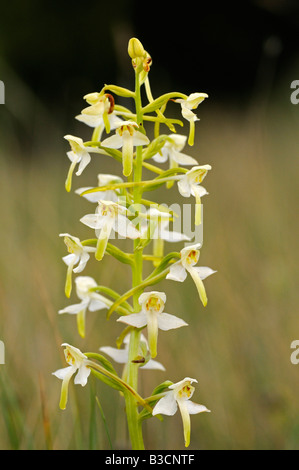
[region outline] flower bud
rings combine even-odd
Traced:
[[[138,57],[143,57],[143,59],[146,55],[146,52],[143,47],[142,43],[136,38],[131,38],[129,41],[128,48],[128,52],[129,56],[133,59],[135,59]]]

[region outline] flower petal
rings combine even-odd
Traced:
[[[90,256],[86,251],[83,251],[83,253],[81,255],[80,261],[77,267],[73,270],[75,274],[76,273],[79,273],[83,271],[86,265],[88,260],[89,260]]]
[[[91,161],[91,157],[88,152],[84,151],[81,154],[81,158],[76,175],[79,176],[81,175],[83,171],[90,162]]]
[[[117,133],[107,138],[102,141],[101,145],[104,147],[116,149],[121,148],[123,144],[123,140],[121,136]]]
[[[135,327],[140,328],[144,327],[147,323],[147,317],[145,313],[141,312],[140,313],[136,313],[120,317],[116,320],[121,322]]]
[[[164,331],[168,331],[167,330],[179,328],[183,326],[188,326],[188,324],[183,320],[173,315],[169,314],[165,312],[162,312],[162,313],[158,315],[158,328]]]
[[[143,369],[160,370],[165,371],[165,367],[159,362],[155,360],[151,359],[144,365],[139,366]]]
[[[90,302],[88,307],[89,311],[93,312],[96,311],[101,310],[105,308],[108,308],[107,304],[102,301],[102,300],[92,298]]]
[[[134,224],[125,216],[119,213],[115,219],[114,225],[114,229],[120,236],[125,238],[136,239],[141,237],[141,233],[137,230]]]
[[[178,182],[178,189],[180,193],[183,197],[190,197],[191,193],[191,186],[186,176],[183,176]]]
[[[175,399],[173,391],[169,391],[165,396],[158,401],[154,408],[152,413],[154,416],[158,414],[162,414],[166,415],[171,416],[175,414],[177,410],[177,403]]]
[[[183,153],[173,150],[172,153],[172,157],[178,164],[185,165],[196,165],[198,164],[197,160]]]
[[[217,272],[217,271],[214,270],[208,267],[193,267],[193,269],[197,271],[198,275],[199,275],[201,280],[203,280],[209,276]]]
[[[186,235],[179,232],[174,231],[170,232],[171,231],[161,229],[160,236],[160,238],[166,241],[171,242],[187,241],[191,238]]]
[[[203,412],[210,412],[209,408],[208,410],[204,405],[197,404],[187,399],[186,404],[189,414],[197,414]]]
[[[58,312],[60,314],[66,313],[73,314],[77,314],[84,309],[86,309],[88,305],[89,301],[89,299],[84,299],[86,300],[82,300],[82,302],[77,304],[70,305],[63,309]]]
[[[101,229],[104,224],[105,224],[105,220],[104,217],[103,217],[98,214],[88,214],[84,216],[79,220],[85,225],[86,225],[91,228],[96,229]]]
[[[135,131],[133,135],[133,145],[135,146],[139,146],[148,145],[150,141],[149,141],[148,137],[143,134],[142,132],[136,131]]]
[[[128,349],[121,349],[115,348],[108,346],[104,347],[101,347],[100,350],[109,356],[116,362],[122,364],[123,364],[127,363],[128,359]]]
[[[79,368],[74,380],[75,385],[76,384],[80,384],[81,386],[85,386],[87,382],[87,380],[91,372],[91,369],[83,364],[79,367]]]
[[[185,268],[181,263],[180,261],[176,263],[175,262],[172,266],[171,264],[170,270],[166,277],[166,279],[169,279],[174,280],[179,282],[183,282],[186,278],[187,277],[187,273]]]

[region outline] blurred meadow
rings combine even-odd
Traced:
[[[268,54],[260,63],[260,72],[245,98],[225,99],[226,90],[220,86],[214,98],[212,85],[208,91],[210,97],[196,110],[201,122],[197,122],[195,146],[184,150],[203,164],[210,164],[213,168],[203,184],[210,194],[204,198],[204,242],[199,262],[218,271],[205,281],[209,301],[205,309],[199,303],[195,286],[190,278],[182,284],[165,281],[154,287],[167,293],[166,311],[185,319],[190,327],[159,333],[158,360],[164,364],[167,372],[140,370],[140,394],[148,396],[156,385],[168,379],[176,382],[187,376],[197,378],[199,382],[192,400],[207,406],[213,412],[192,417],[191,449],[259,449],[276,450],[299,449],[299,366],[291,363],[291,342],[299,337],[298,241],[299,107],[290,102],[290,82],[299,78],[299,61],[290,61],[278,78]],[[73,118],[84,107],[83,94],[94,91],[92,81],[80,81],[81,96],[76,96],[72,87],[55,113],[0,53],[0,78],[5,82],[6,103],[0,106],[0,209],[1,219],[0,242],[0,339],[5,343],[5,364],[0,365],[0,449],[129,449],[123,401],[117,392],[91,378],[86,387],[71,385],[67,409],[62,411],[58,408],[61,383],[51,372],[65,366],[61,343],[67,342],[85,351],[97,351],[100,346],[113,345],[122,328],[116,321],[115,313],[108,322],[104,312],[88,312],[86,339],[79,338],[75,319],[70,315],[58,315],[58,310],[77,301],[74,293],[69,301],[64,294],[66,268],[61,258],[66,254],[64,242],[58,235],[67,232],[82,239],[91,237],[91,230],[78,222],[82,216],[93,211],[93,207],[73,192],[65,193],[64,184],[69,164],[66,154],[68,147],[62,136],[68,133],[84,138],[90,131]],[[161,421],[153,418],[144,423],[146,447],[150,449],[184,449],[181,420],[178,413]],[[106,256],[100,264],[91,259],[83,273],[120,292],[127,290],[131,282],[127,267]],[[73,178],[73,188],[95,184],[97,172],[120,173],[121,169],[114,160],[95,155],[82,176]],[[176,82],[164,77],[160,84],[156,77],[154,91],[156,96],[177,86]],[[177,200],[177,188],[159,192],[161,199],[167,203]],[[199,77],[196,89],[191,89],[187,79],[185,92],[206,91]],[[126,55],[127,35],[115,39]],[[150,78],[155,76],[155,60],[160,71],[159,57],[154,57]],[[107,82],[104,66],[97,83]],[[95,395],[101,404],[105,420],[95,400]],[[177,132],[188,133],[186,125]]]

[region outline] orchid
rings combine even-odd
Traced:
[[[148,334],[149,350],[152,358],[156,357],[157,353],[157,348],[158,328],[165,331],[178,328],[183,326],[187,326],[187,323],[181,319],[173,315],[163,312],[166,299],[166,294],[162,292],[153,291],[141,294],[139,298],[139,303],[141,306],[141,312],[120,317],[116,320],[138,328],[142,328],[147,326]]]
[[[53,375],[62,380],[62,384],[60,400],[60,408],[64,410],[66,407],[68,399],[68,388],[70,380],[75,373],[76,375],[74,381],[75,384],[80,384],[83,388],[86,384],[91,371],[87,364],[88,358],[77,348],[66,343],[63,343],[62,346],[65,346],[64,353],[66,361],[69,365],[69,366],[58,370],[52,373]]]
[[[182,241],[187,241],[191,239],[188,236],[175,230],[171,231],[169,229],[171,214],[167,212],[162,212],[155,208],[150,208],[147,212],[149,219],[149,223],[151,231],[151,237],[153,241],[153,256],[158,259],[154,261],[154,265],[159,265],[159,259],[163,256],[164,248],[164,241],[174,243]],[[143,238],[145,235],[146,231],[148,231],[148,227],[146,224],[146,230],[144,230]]]
[[[97,92],[93,92],[95,93],[90,93],[84,96],[84,98],[91,106],[84,108],[81,112],[81,114],[76,116],[76,119],[84,123],[90,127],[97,128],[97,139],[100,140],[102,133],[105,128],[108,134],[112,128],[113,130],[124,121],[116,115],[115,115],[113,111],[114,107],[114,100],[112,94],[107,94],[101,95]]]
[[[148,347],[148,343],[144,335],[141,334],[140,342],[141,342],[141,349],[140,353],[136,358],[134,362],[139,363],[141,368],[144,369],[160,370],[165,371],[165,367],[159,362],[148,357],[147,356]],[[125,336],[123,341],[124,345],[124,348],[115,348],[108,346],[104,346],[99,349],[112,358],[116,362],[122,364],[127,364],[129,357],[129,348],[130,334]],[[145,352],[145,357],[143,356]]]
[[[179,98],[173,101],[181,104],[182,115],[185,119],[189,121],[190,125],[190,130],[188,142],[190,146],[194,144],[194,131],[195,127],[194,125],[195,121],[199,120],[198,117],[190,110],[196,109],[201,102],[209,96],[205,93],[192,93],[185,99]]]
[[[197,165],[197,160],[181,152],[185,145],[187,138],[186,136],[177,134],[170,134],[167,139],[165,144],[162,148],[161,151],[152,157],[155,162],[160,163],[165,163],[169,158],[170,165],[170,169],[179,165]]]
[[[134,225],[125,215],[127,212],[126,208],[112,201],[99,200],[97,210],[95,214],[89,214],[81,218],[80,221],[91,228],[95,229],[98,234],[98,241],[95,255],[97,260],[101,260],[103,258],[107,245],[109,239],[113,230],[123,237],[133,239],[139,238],[141,235]]]
[[[68,192],[71,190],[72,180],[72,176],[75,168],[77,164],[79,164],[78,169],[76,173],[77,176],[81,175],[85,168],[90,163],[91,159],[89,152],[104,153],[104,151],[90,146],[85,146],[83,141],[81,138],[70,135],[65,135],[64,137],[69,143],[71,147],[71,151],[67,152],[67,155],[71,162],[71,163],[65,184],[66,189]]]
[[[116,132],[114,135],[107,138],[102,142],[102,146],[108,148],[117,149],[122,147],[123,171],[124,176],[128,176],[132,173],[133,163],[133,150],[134,146],[141,146],[149,144],[149,139],[141,132],[137,130],[139,127],[137,123],[133,121],[124,121],[116,128]]]
[[[207,174],[207,172],[211,169],[211,165],[204,165],[200,166],[195,166],[183,176],[178,182],[178,189],[180,193],[184,197],[190,197],[192,194],[196,200],[195,223],[198,226],[201,222],[201,199],[204,195],[208,194],[205,188],[199,185],[203,180]]]
[[[188,273],[190,274],[196,286],[201,300],[204,306],[208,305],[207,304],[207,297],[204,285],[202,281],[204,279],[216,272],[210,268],[206,267],[196,267],[195,265],[198,261],[200,254],[199,248],[202,247],[200,243],[194,245],[188,246],[182,249],[180,252],[181,260],[171,265],[169,272],[166,277],[166,279],[170,279],[175,281],[182,282],[186,279]]]
[[[190,384],[198,380],[187,377],[181,381],[169,386],[170,391],[166,392],[165,396],[158,401],[155,406],[152,413],[153,415],[162,414],[170,416],[175,414],[179,408],[182,417],[184,434],[185,446],[188,447],[190,443],[191,425],[190,414],[197,414],[203,412],[211,412],[205,406],[195,403],[190,400],[195,390],[195,388]]]
[[[71,292],[72,288],[72,272],[79,273],[83,271],[90,257],[89,253],[95,251],[95,247],[83,246],[79,238],[73,236],[67,233],[63,233],[58,236],[64,237],[64,241],[70,253],[62,258],[66,265],[68,266],[65,287],[65,293],[67,297],[70,297]]]
[[[58,314],[65,314],[63,313],[73,314],[77,315],[77,320],[78,330],[81,337],[85,337],[85,321],[86,311],[88,310],[92,312],[108,308],[109,302],[106,298],[94,291],[97,286],[96,281],[92,278],[88,276],[80,276],[75,279],[76,287],[76,292],[78,297],[81,301],[80,303],[67,306],[63,309],[59,310]]]

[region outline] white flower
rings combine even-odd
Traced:
[[[66,346],[64,352],[66,361],[70,366],[57,370],[52,374],[63,381],[62,384],[60,402],[60,408],[65,410],[66,406],[68,397],[68,388],[69,382],[72,376],[77,373],[73,383],[78,384],[85,386],[90,373],[90,369],[87,365],[88,358],[78,349],[66,343],[63,343],[62,346]]]
[[[197,109],[198,105],[206,98],[209,96],[205,93],[192,93],[186,98],[188,99],[177,99],[173,101],[177,102],[181,104],[182,112],[182,114],[185,119],[189,121],[194,121],[198,120],[197,116],[190,110],[195,109]]]
[[[148,233],[148,227],[150,230],[150,237],[153,241],[153,254],[157,259],[153,263],[156,267],[160,262],[160,258],[163,257],[164,249],[164,241],[171,242],[176,243],[174,242],[185,241],[190,240],[190,237],[182,233],[175,231],[170,231],[169,226],[171,214],[167,212],[162,212],[155,208],[150,208],[147,212],[148,220],[144,220],[141,225],[145,226],[145,222],[147,222],[145,227],[143,230],[142,238],[146,237]]]
[[[70,254],[67,255],[62,258],[65,263],[68,267],[65,288],[65,293],[67,297],[70,297],[71,292],[72,288],[72,272],[79,273],[83,271],[90,257],[89,252],[94,252],[95,248],[82,245],[80,239],[71,235],[67,233],[63,233],[58,236],[64,237],[64,241],[67,247]]]
[[[93,290],[97,285],[96,281],[92,278],[88,276],[80,276],[75,279],[76,287],[76,292],[78,297],[81,301],[80,303],[71,305],[63,309],[58,312],[60,314],[66,313],[71,314],[77,314],[77,322],[79,334],[83,337],[85,336],[85,321],[86,311],[88,310],[92,312],[100,310],[106,308],[110,305],[108,300],[104,297],[97,293]]]
[[[181,152],[185,145],[187,138],[186,136],[177,134],[170,134],[167,139],[165,144],[161,150],[161,153],[158,153],[151,158],[158,163],[164,163],[169,159],[171,168],[180,165],[178,164],[185,165],[196,165],[197,161],[193,158]]]
[[[187,326],[187,323],[181,319],[173,315],[163,312],[166,299],[166,294],[162,292],[153,291],[141,294],[139,298],[139,303],[141,306],[141,312],[120,317],[116,320],[138,328],[144,328],[147,324],[149,348],[150,353],[153,358],[157,356],[157,347],[158,329],[166,331],[171,329],[175,329],[183,326]]]
[[[118,117],[113,113],[114,105],[114,98],[109,94],[100,95],[99,93],[95,92],[87,95],[83,98],[91,105],[88,107],[83,109],[80,115],[76,116],[76,119],[84,123],[90,127],[98,128],[97,135],[98,140],[100,140],[102,133],[104,129],[109,133],[111,129],[114,129],[124,121]]]
[[[204,195],[208,194],[205,188],[199,185],[203,180],[207,174],[207,172],[211,169],[211,165],[203,165],[201,166],[196,166],[194,167],[184,175],[182,177],[178,182],[178,189],[180,193],[183,197],[190,197],[192,194],[196,199],[195,225],[199,225],[201,222],[201,199]]]
[[[121,364],[125,364],[128,362],[129,354],[129,349],[130,333],[124,339],[123,344],[124,342],[124,349],[115,348],[108,346],[101,347],[100,350],[112,358],[116,362]],[[144,364],[140,364],[141,369],[147,369],[160,370],[165,371],[164,366],[160,362],[150,359]],[[140,340],[145,346],[147,350],[148,344],[145,336],[141,334]]]
[[[185,241],[191,239],[186,235],[176,231],[170,231],[169,226],[171,215],[170,213],[160,211],[155,208],[150,208],[147,213],[148,214],[150,223],[154,221],[156,226],[152,235],[152,239],[161,239],[170,242],[174,242]]]
[[[195,121],[199,120],[197,116],[191,111],[197,108],[200,103],[209,96],[205,93],[192,93],[185,99],[177,99],[173,101],[177,102],[181,104],[182,116],[187,120],[188,120],[190,124],[190,128],[188,141],[189,145],[193,145],[194,143],[195,125]]]
[[[118,201],[119,194],[119,190],[115,190],[99,191],[88,193],[81,196],[91,202],[97,203],[101,200],[106,200],[116,202]],[[123,182],[122,178],[115,175],[109,174],[98,174],[98,187],[104,186],[115,183],[119,183]],[[90,189],[94,189],[91,187],[83,187],[76,189],[75,193],[80,195],[84,192]]]
[[[123,168],[123,172],[124,176],[128,176],[131,174],[133,166],[133,150],[134,146],[141,146],[149,144],[149,140],[142,132],[135,130],[140,127],[135,122],[131,121],[124,121],[116,128],[116,132],[114,135],[109,137],[102,142],[102,146],[109,148],[117,149],[122,147]]]
[[[83,171],[90,162],[91,158],[89,152],[100,153],[104,153],[104,151],[94,147],[89,147],[84,145],[83,141],[81,138],[70,135],[63,136],[69,143],[71,147],[71,151],[67,152],[67,155],[71,162],[71,163],[65,184],[67,191],[71,191],[72,177],[73,173],[76,165],[79,164],[78,169],[76,173],[77,176],[81,175]]]
[[[181,282],[185,280],[187,276],[188,271],[194,281],[198,291],[201,300],[204,306],[208,305],[207,304],[207,298],[205,288],[202,280],[206,278],[216,272],[210,268],[206,267],[196,267],[195,265],[198,261],[200,253],[199,249],[202,245],[199,243],[194,245],[188,246],[184,248],[180,251],[181,259],[177,262],[170,266],[170,271],[165,278]]]
[[[98,231],[98,240],[96,252],[96,259],[100,260],[103,258],[108,241],[112,231],[113,230],[123,237],[133,239],[140,238],[141,235],[134,225],[124,214],[128,212],[126,208],[112,201],[108,201],[100,200],[95,214],[89,214],[81,218],[80,221],[84,224],[96,230],[96,235]]]
[[[182,417],[184,434],[185,446],[188,447],[190,443],[191,423],[190,418],[190,414],[197,414],[203,412],[211,412],[203,405],[197,404],[191,401],[190,401],[195,389],[191,384],[198,380],[187,377],[181,381],[169,386],[170,391],[166,393],[166,395],[158,401],[154,408],[152,413],[153,415],[162,414],[170,416],[175,414],[179,408]]]

